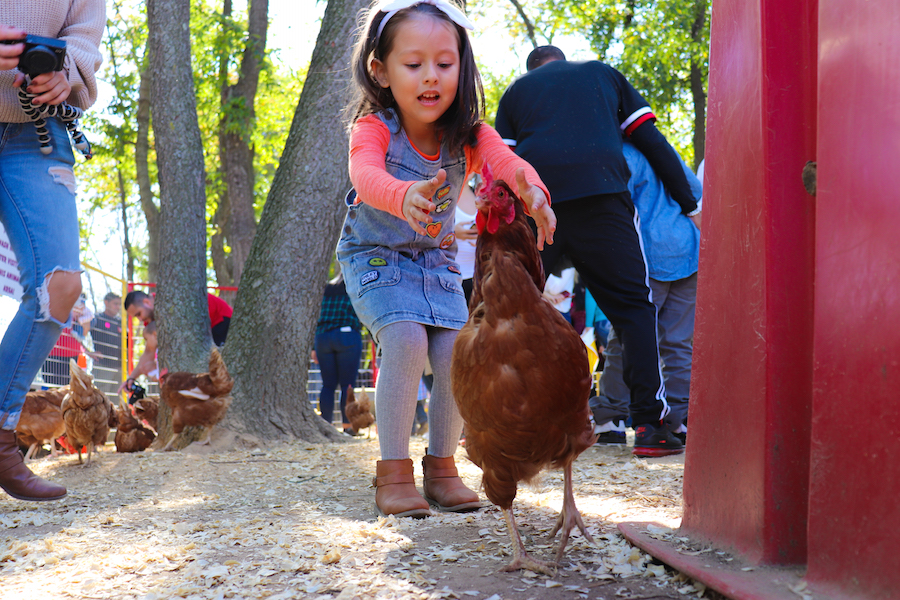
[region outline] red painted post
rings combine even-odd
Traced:
[[[805,562],[812,364],[813,255],[814,203],[800,182],[802,168],[815,152],[816,0],[715,0],[712,16],[706,179],[688,446],[685,467],[683,532],[736,552],[753,563],[797,564]]]
[[[816,235],[815,357],[809,521],[808,580],[836,587],[839,596],[883,600],[900,598],[898,535],[900,531],[900,343],[900,61],[900,4],[893,0],[820,0],[819,39],[818,181]]]

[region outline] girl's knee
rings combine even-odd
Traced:
[[[41,301],[41,313],[61,323],[67,323],[71,311],[82,291],[81,273],[58,270],[45,277],[45,293],[39,294]]]

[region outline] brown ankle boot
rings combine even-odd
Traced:
[[[465,486],[458,474],[453,457],[440,458],[426,454],[423,459],[424,482],[423,486],[425,499],[433,506],[443,512],[468,512],[480,509],[482,505],[477,494]]]
[[[420,495],[415,486],[413,463],[411,459],[377,461],[374,483],[376,487],[376,509],[380,515],[385,516],[392,514],[399,517],[422,518],[431,514],[428,502]]]
[[[23,457],[17,445],[15,432],[8,430],[0,430],[0,486],[6,493],[15,498],[27,501],[44,501],[62,499],[67,493],[66,488],[43,479],[33,474],[24,463]]]

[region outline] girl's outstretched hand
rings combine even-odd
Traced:
[[[538,230],[537,248],[542,251],[545,242],[552,245],[557,222],[555,215],[549,204],[548,200],[542,189],[527,182],[524,169],[520,167],[516,172],[516,177],[519,193],[521,198],[529,208],[530,216],[535,220]]]
[[[404,197],[402,208],[403,215],[412,228],[421,235],[427,235],[426,230],[422,227],[421,222],[428,224],[433,221],[429,213],[437,208],[430,200],[446,179],[446,170],[440,169],[435,177],[430,179],[416,182],[409,187]]]

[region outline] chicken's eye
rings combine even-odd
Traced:
[[[505,191],[501,189],[501,190],[498,191],[498,196],[499,198],[503,198],[505,194]]]

